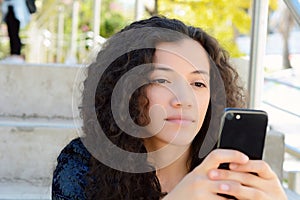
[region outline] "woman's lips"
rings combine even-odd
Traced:
[[[183,116],[169,116],[171,117],[167,117],[165,120],[168,122],[178,124],[190,124],[194,122],[194,120],[192,118]]]

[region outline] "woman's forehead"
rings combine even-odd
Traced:
[[[156,45],[156,51],[154,55],[154,62],[159,65],[155,66],[157,67],[160,65],[173,66],[183,65],[186,66],[191,66],[193,67],[192,71],[197,71],[197,70],[209,72],[209,60],[206,52],[204,48],[197,41],[190,39],[184,39],[174,42],[162,42]]]

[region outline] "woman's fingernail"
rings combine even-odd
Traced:
[[[230,187],[229,185],[225,184],[221,184],[220,187],[221,190],[224,191],[229,191]]]
[[[249,160],[249,157],[245,155],[243,157],[243,161],[246,162]]]
[[[219,175],[218,171],[214,170],[213,170],[210,172],[210,176],[211,178],[215,178],[219,176]]]

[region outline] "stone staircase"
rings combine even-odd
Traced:
[[[1,63],[0,66],[0,164],[0,200],[7,199],[51,199],[51,189],[52,173],[56,164],[56,158],[63,147],[73,138],[78,137],[77,128],[80,128],[80,119],[78,124],[74,123],[74,118],[79,119],[77,111],[72,112],[72,101],[75,97],[73,91],[82,79],[78,75],[76,80],[76,75],[81,68],[80,64],[71,66],[56,64],[7,64]]]
[[[72,104],[72,102],[77,102],[80,96],[81,84],[84,78],[81,65],[45,64],[8,64],[0,63],[0,171],[0,200],[34,199],[51,199],[51,191],[52,173],[56,165],[56,158],[64,146],[71,140],[79,135],[79,130],[81,123],[76,103]],[[268,162],[282,180],[282,167],[284,151],[284,137],[282,133],[272,130],[268,132],[265,148],[264,159]],[[298,195],[287,189],[290,199],[300,199]]]

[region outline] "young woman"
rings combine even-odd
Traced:
[[[52,199],[180,199],[227,199],[219,194],[231,195],[239,199],[287,199],[276,175],[264,161],[251,160],[239,151],[215,149],[221,112],[226,107],[241,107],[245,104],[242,88],[238,86],[238,75],[229,63],[228,54],[220,46],[216,40],[199,28],[188,26],[177,20],[160,17],[153,17],[148,19],[132,23],[107,41],[94,62],[88,68],[83,93],[81,112],[83,120],[83,131],[85,136],[74,140],[65,147],[58,158],[58,162],[53,178]],[[226,162],[230,164],[230,170],[217,169],[219,165]]]

